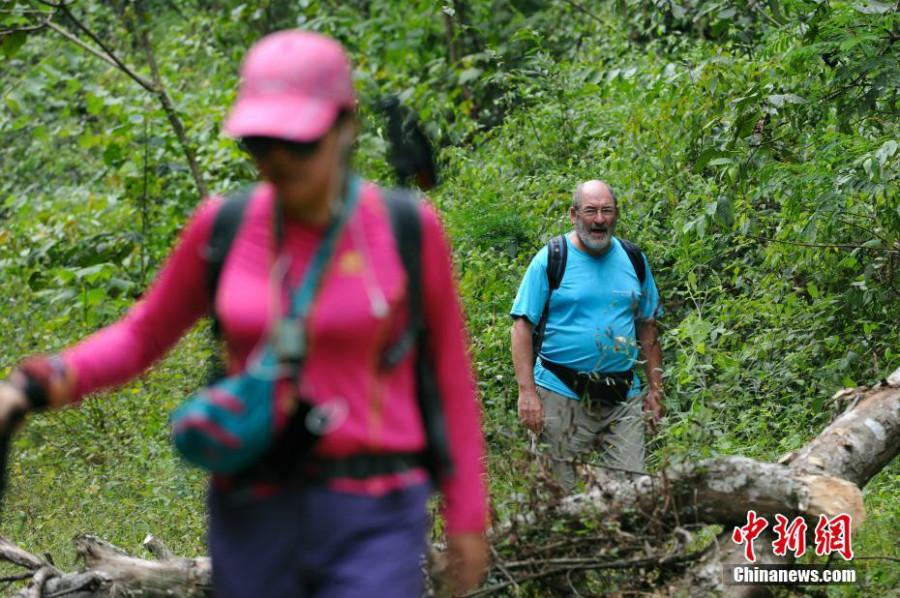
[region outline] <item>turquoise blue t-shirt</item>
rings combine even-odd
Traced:
[[[597,258],[578,250],[566,234],[568,253],[565,271],[559,287],[551,294],[548,320],[540,354],[551,361],[582,372],[621,372],[634,368],[638,357],[635,322],[656,319],[662,312],[655,282],[645,257],[646,278],[642,286],[626,252],[616,237],[610,250]],[[533,258],[522,281],[510,313],[514,317],[525,316],[533,325],[537,325],[543,313],[549,291],[547,276],[548,250],[546,246]],[[543,367],[539,358],[535,364],[534,373],[536,384],[573,399],[579,398],[552,373]],[[640,382],[636,374],[630,396],[640,392]]]

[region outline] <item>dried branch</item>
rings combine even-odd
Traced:
[[[831,423],[826,429],[802,448],[780,459],[779,463],[800,474],[826,474],[840,478],[861,488],[879,471],[899,455],[900,447],[900,368],[887,379],[865,392],[864,397]],[[709,551],[673,590],[673,595],[705,597],[721,595],[723,589],[721,572],[723,563],[742,562],[743,547],[730,541],[730,532],[719,535],[717,548]],[[757,562],[764,564],[790,564],[794,558],[774,556],[770,540],[757,545]],[[729,588],[729,596],[736,598],[755,596],[753,585]],[[840,513],[843,509],[836,509],[831,514]]]
[[[50,22],[48,27],[62,36],[110,65],[119,69],[118,63],[108,55],[88,44],[76,36],[65,29],[54,23]],[[148,88],[142,84],[142,87]],[[147,91],[153,91],[151,88]]]
[[[855,244],[820,243],[807,243],[790,241],[753,235],[744,233],[742,236],[761,241],[813,248],[859,249],[869,250],[889,253],[900,254],[900,249],[888,247],[874,247]]]
[[[151,534],[148,534],[142,543],[145,548],[157,559],[165,561],[174,559],[176,557],[169,548],[158,538]]]
[[[200,196],[204,197],[208,195],[208,190],[194,151],[189,140],[182,120],[164,85],[146,28],[137,24],[126,22],[140,43],[152,75],[152,80],[140,75],[131,68],[95,33],[73,14],[66,3],[53,3],[46,0],[35,0],[59,10],[76,25],[76,27],[98,46],[93,46],[69,31],[53,22],[48,20],[46,26],[93,55],[122,72],[148,92],[156,96],[179,142]],[[136,14],[143,20],[147,17],[139,0],[134,3]]]
[[[576,571],[591,570],[632,569],[650,567],[656,569],[672,564],[689,562],[697,559],[700,555],[685,555],[677,554],[663,557],[655,556],[619,560],[615,561],[605,561],[598,559],[567,559],[571,561],[577,561],[570,564],[520,576],[516,579],[488,586],[465,594],[462,598],[473,598],[497,592],[512,585],[553,576],[561,575]],[[553,564],[553,560],[565,563],[566,559],[546,559],[544,563]]]
[[[0,38],[10,34],[19,32],[26,33],[38,31],[48,27],[55,15],[55,11],[50,11],[48,14],[43,11],[37,10],[35,12],[42,14],[46,14],[46,18],[39,23],[29,26],[17,27],[6,29],[0,29]]]
[[[182,121],[168,93],[161,77],[145,23],[148,17],[143,9],[142,0],[138,0],[133,4],[137,18],[143,23],[132,23],[134,32],[140,42],[152,75],[155,92],[179,141],[193,177],[200,196],[205,198],[208,194],[208,190],[202,173],[197,162],[196,155],[189,141]]]
[[[57,577],[59,572],[53,568],[48,566],[39,569],[34,575],[28,586],[27,591],[29,598],[41,598],[43,594],[43,590],[46,583],[50,578]]]
[[[579,3],[572,0],[565,0],[565,2],[580,12],[581,12],[602,25],[606,25],[606,23],[597,15]]]
[[[0,536],[0,559],[26,568],[30,570],[35,571],[45,567],[53,567],[47,561],[22,549]],[[54,569],[58,573],[60,571]]]
[[[81,22],[72,12],[66,4],[60,4],[59,7],[68,18],[90,39],[100,48],[111,63],[150,93],[159,93],[153,83],[136,73],[121,60],[116,55],[101,39]]]

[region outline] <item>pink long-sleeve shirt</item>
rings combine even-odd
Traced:
[[[303,395],[315,403],[336,400],[348,406],[346,420],[320,441],[316,451],[323,456],[345,456],[359,453],[412,452],[424,449],[425,437],[415,394],[414,359],[412,353],[391,370],[381,371],[378,366],[384,350],[401,332],[407,317],[406,276],[396,246],[388,214],[374,185],[364,184],[359,203],[342,232],[309,317],[310,344],[301,382]],[[423,303],[425,323],[429,332],[429,351],[438,382],[455,473],[441,480],[448,533],[484,530],[487,513],[482,461],[484,452],[480,416],[463,319],[454,282],[449,247],[433,209],[425,203],[421,211]],[[128,381],[162,356],[209,308],[206,250],[220,201],[210,198],[198,208],[151,288],[126,316],[63,353],[64,362],[75,371],[77,399],[95,390]],[[271,272],[277,251],[273,232],[274,188],[265,183],[256,187],[221,273],[215,305],[228,349],[228,370],[240,372],[274,320]],[[292,287],[302,278],[324,229],[287,222],[280,252],[290,257],[286,280]],[[423,469],[404,474],[331,482],[336,489],[375,495],[427,479]]]

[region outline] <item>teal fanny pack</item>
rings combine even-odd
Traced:
[[[190,397],[172,413],[170,421],[175,446],[183,458],[192,464],[217,474],[236,474],[255,464],[271,447],[290,419],[302,418],[303,424],[295,444],[309,449],[328,426],[326,410],[319,410],[298,396],[299,380],[306,353],[306,323],[310,308],[344,225],[358,201],[360,183],[357,177],[349,176],[340,211],[329,224],[301,284],[292,292],[290,313],[277,322],[267,342],[256,357],[251,357],[245,372],[224,378]],[[278,237],[283,236],[278,224]]]

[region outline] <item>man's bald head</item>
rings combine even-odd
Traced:
[[[570,210],[570,217],[575,228],[578,248],[593,255],[601,255],[609,249],[615,232],[618,210],[615,194],[606,182],[599,180],[592,180],[580,183],[573,194],[573,201]]]
[[[583,199],[588,198],[610,198],[617,207],[617,199],[615,194],[609,184],[601,180],[589,180],[578,185],[573,194],[572,207],[576,210],[580,210]]]

